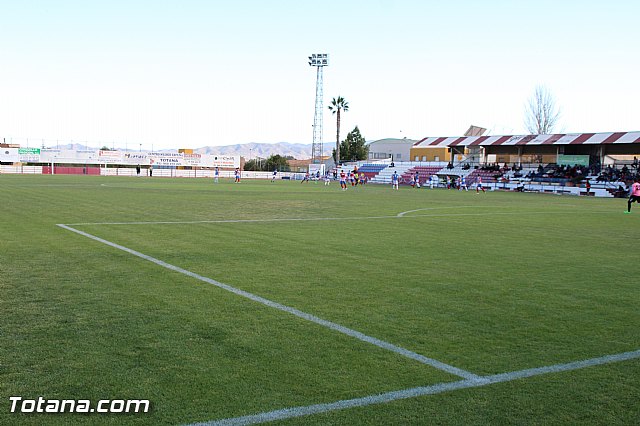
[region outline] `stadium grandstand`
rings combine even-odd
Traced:
[[[411,148],[410,157],[414,161],[402,162],[374,162],[370,160],[359,167],[373,183],[389,183],[394,171],[401,175],[401,183],[410,184],[417,171],[422,184],[432,176],[441,183],[448,177],[455,179],[464,176],[469,184],[481,180],[495,189],[522,190],[526,182],[526,188],[543,192],[569,193],[602,196],[621,196],[626,190],[627,185],[638,173],[638,158],[640,154],[640,132],[612,132],[539,135],[520,135],[441,137],[427,137],[415,142]],[[585,191],[587,180],[594,191]]]

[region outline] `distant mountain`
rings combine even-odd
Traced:
[[[290,156],[296,159],[302,160],[311,158],[312,154],[312,144],[308,144],[282,142],[278,143],[250,143],[221,146],[207,146],[195,149],[194,153],[205,154],[242,156],[247,159],[260,157],[261,158],[266,158],[272,155]],[[79,150],[96,149],[96,147],[90,147],[80,144],[75,143],[56,146],[51,146],[51,148],[57,148],[65,150]],[[333,147],[333,143],[325,143],[324,148],[324,155],[331,155]],[[122,151],[138,151],[138,149],[125,149],[119,147],[115,149]],[[176,150],[158,149],[157,152],[166,151],[174,151]]]
[[[85,150],[96,149],[95,147],[91,148],[85,145],[74,143],[70,143],[68,144],[52,145],[48,145],[45,147],[51,149],[72,150],[80,151]]]
[[[53,149],[82,151],[85,150],[95,150],[106,146],[110,150],[113,148],[109,145],[104,144],[100,145],[88,146],[82,144],[76,143],[66,143],[68,144],[51,145],[47,145],[46,148]],[[137,152],[140,150],[137,144],[135,150],[132,144],[131,147],[126,149],[121,147],[115,147],[115,149],[119,151],[132,152]],[[155,150],[159,152],[166,151],[176,151],[174,150],[161,149],[163,150]]]
[[[279,143],[251,143],[221,146],[209,146],[195,149],[194,152],[202,154],[235,155],[243,156],[247,159],[259,157],[266,158],[272,155],[291,156],[296,159],[309,159],[312,155],[312,144],[305,144],[281,142]],[[325,144],[324,149],[326,155],[331,155],[332,144]]]

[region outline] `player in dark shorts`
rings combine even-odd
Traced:
[[[630,196],[628,200],[628,209],[626,213],[630,213],[631,211],[631,203],[636,202],[640,203],[640,177],[636,177],[635,181],[631,187],[630,194]]]

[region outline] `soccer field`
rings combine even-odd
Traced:
[[[370,185],[345,191],[315,183],[222,180],[218,185],[207,179],[171,179],[77,176],[1,176],[0,181],[0,424],[187,424],[222,421],[232,425],[275,420],[277,424],[639,424],[640,416],[640,281],[638,277],[640,206],[625,216],[626,200],[521,193],[432,190]],[[152,411],[140,414],[10,414],[10,395],[31,399],[150,399]]]

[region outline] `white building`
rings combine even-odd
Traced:
[[[370,142],[368,144],[369,150],[368,159],[373,160],[390,159],[398,162],[407,161],[411,161],[410,152],[411,147],[419,141],[405,138],[402,139],[388,138]]]

